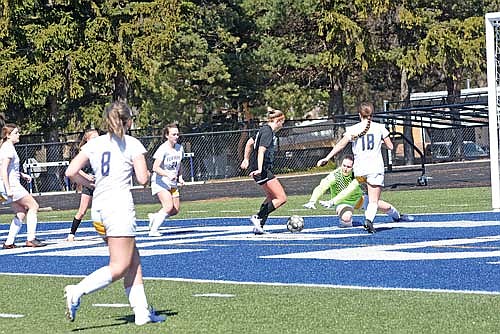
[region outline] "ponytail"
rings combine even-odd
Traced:
[[[356,135],[351,136],[351,141],[354,141],[360,137],[364,136],[368,131],[370,128],[371,122],[371,118],[372,117],[368,118],[366,126],[364,130],[358,134]]]
[[[107,131],[112,135],[114,135],[121,139],[124,137],[126,130],[128,120],[132,117],[131,111],[129,107],[126,103],[120,101],[116,101],[106,107],[105,112]]]
[[[372,116],[374,111],[374,107],[372,103],[366,102],[364,102],[360,104],[358,108],[358,112],[362,120],[367,118],[367,123],[365,129],[357,135],[355,135],[351,136],[351,141],[353,141],[365,135],[368,131],[370,129]]]

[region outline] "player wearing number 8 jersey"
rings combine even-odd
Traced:
[[[164,317],[156,315],[154,310],[150,310],[145,296],[140,258],[135,239],[136,226],[134,205],[132,195],[130,191],[132,177],[134,173],[138,182],[143,185],[148,182],[149,176],[144,155],[146,151],[143,145],[136,139],[125,134],[132,124],[131,110],[124,102],[114,102],[105,110],[108,133],[94,139],[83,146],[77,156],[73,159],[65,174],[75,182],[88,187],[94,186],[89,179],[82,176],[79,172],[89,161],[94,172],[95,178],[95,187],[92,208],[92,219],[97,230],[107,241],[110,256],[109,264],[95,271],[86,277],[76,285],[69,285],[65,287],[66,306],[66,315],[69,321],[74,321],[80,302],[81,297],[106,287],[115,281],[124,278],[125,291],[135,315],[135,324],[140,325],[150,322],[158,322],[165,321]]]
[[[383,142],[389,150],[393,150],[393,145],[390,139],[388,130],[381,124],[372,122],[372,117],[374,110],[373,104],[367,102],[363,102],[358,106],[358,111],[361,121],[350,127],[347,127],[343,138],[334,146],[329,154],[324,158],[319,160],[317,164],[319,166],[326,164],[331,158],[337,154],[350,142],[352,143],[352,149],[355,157],[353,169],[355,177],[361,182],[365,182],[367,186],[369,202],[365,212],[365,220],[364,227],[369,233],[374,233],[373,222],[376,214],[384,180],[384,166],[381,150]]]

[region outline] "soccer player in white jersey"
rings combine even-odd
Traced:
[[[180,205],[179,192],[178,187],[184,185],[181,166],[181,161],[184,154],[183,146],[177,143],[179,136],[179,131],[176,124],[172,123],[166,126],[163,130],[163,137],[167,139],[157,150],[154,155],[153,172],[151,182],[152,196],[156,195],[160,201],[162,207],[158,212],[148,214],[150,231],[148,236],[157,237],[161,237],[159,230],[160,226],[167,217],[176,215],[179,211]]]
[[[364,227],[370,233],[374,233],[373,221],[377,211],[378,203],[384,183],[384,164],[381,151],[382,143],[386,145],[387,149],[392,150],[393,146],[392,142],[389,137],[389,133],[383,124],[376,123],[371,121],[374,110],[373,104],[367,102],[363,102],[358,106],[358,111],[361,121],[352,126],[346,128],[346,132],[340,141],[335,145],[327,156],[317,162],[318,167],[324,165],[333,157],[337,154],[350,142],[352,142],[352,150],[355,158],[353,168],[354,174],[358,181],[366,183],[368,192],[369,202],[365,212],[365,218]]]
[[[14,217],[11,223],[7,238],[2,247],[4,249],[9,249],[16,248],[15,239],[21,228],[23,219],[26,217],[27,229],[27,236],[26,247],[41,247],[46,245],[36,238],[37,214],[39,208],[38,204],[31,194],[24,188],[20,182],[21,177],[29,183],[32,177],[19,171],[19,158],[14,146],[19,140],[19,128],[14,124],[5,124],[1,131],[0,148],[0,178],[1,176],[0,189],[1,197],[5,203],[10,203],[14,213]]]
[[[140,256],[135,242],[136,225],[134,204],[130,188],[133,173],[138,183],[143,185],[148,182],[149,176],[144,155],[146,151],[143,145],[136,139],[125,134],[132,124],[132,116],[130,108],[124,102],[114,102],[105,109],[107,133],[88,142],[71,162],[67,169],[66,174],[72,181],[87,187],[93,186],[90,180],[82,176],[79,172],[89,161],[94,172],[95,178],[95,189],[93,194],[92,213],[92,219],[97,232],[102,235],[107,243],[110,256],[108,265],[100,268],[86,277],[76,285],[65,286],[66,309],[67,320],[74,321],[82,296],[106,287],[113,282],[123,278],[125,291],[135,315],[135,324],[141,325],[151,322],[161,322],[165,320],[164,316],[156,315],[155,311],[149,308],[144,289]]]

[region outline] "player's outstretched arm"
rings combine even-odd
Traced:
[[[318,160],[317,165],[319,167],[324,165],[342,150],[348,144],[350,140],[347,136],[343,136],[339,142],[335,145],[325,158]]]

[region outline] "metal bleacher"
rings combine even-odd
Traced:
[[[384,110],[375,112],[373,119],[375,121],[391,125],[402,125],[415,127],[434,128],[448,128],[483,126],[488,126],[488,97],[486,89],[470,89],[460,95],[456,96],[446,96],[443,92],[429,93],[420,97],[416,95],[409,101],[394,101],[386,102]],[[334,116],[338,120],[342,119],[349,123],[356,123],[359,119],[357,114],[346,115]]]
[[[425,175],[426,158],[424,153],[412,142],[401,133],[394,130],[397,125],[401,126],[434,129],[445,129],[473,127],[488,127],[488,94],[486,88],[463,90],[459,96],[449,96],[444,92],[420,94],[414,94],[409,101],[384,102],[384,110],[374,112],[373,120],[377,122],[387,124],[391,132],[391,138],[400,139],[412,146],[419,156],[421,162],[419,166],[406,167],[394,169],[392,165],[392,158],[388,159],[387,173],[417,171],[421,173],[417,180],[417,185],[427,185],[429,177]],[[359,121],[359,116],[356,114],[335,116],[335,121],[344,121],[346,126]]]

